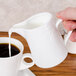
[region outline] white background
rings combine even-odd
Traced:
[[[76,6],[76,0],[0,0],[0,31],[9,31],[7,30],[13,26],[13,25],[22,21],[26,19],[32,15],[40,12],[47,12],[45,11],[50,12],[55,16],[56,12],[57,12],[67,7],[71,7],[74,6],[72,7]]]

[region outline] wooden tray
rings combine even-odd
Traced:
[[[70,54],[68,54],[67,58],[59,65],[55,67],[51,68],[45,69],[40,68],[35,65],[29,69],[31,70],[31,71],[37,75],[35,76],[76,76],[76,55]],[[12,37],[17,39],[21,41],[24,45],[24,53],[29,52],[30,52],[28,45],[25,39],[19,35],[15,33],[14,34],[13,32]],[[8,35],[8,33],[6,32],[0,32],[0,37],[7,37]],[[27,62],[30,62],[32,60],[26,59]]]

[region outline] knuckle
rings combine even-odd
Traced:
[[[64,10],[68,11],[66,10],[71,10],[72,8],[73,7],[69,7]]]
[[[69,7],[65,9],[64,12],[65,15],[68,16],[68,12],[69,14],[72,9],[72,7]]]
[[[66,8],[64,12],[66,13],[70,12],[71,9],[72,11],[72,7],[67,7],[69,8]]]

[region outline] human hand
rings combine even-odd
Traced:
[[[76,8],[68,7],[70,8],[67,8],[64,10],[57,13],[57,17],[63,20],[63,23],[64,27],[67,31],[71,31],[72,30],[73,31],[69,39],[74,42],[76,42]]]

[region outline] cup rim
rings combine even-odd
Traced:
[[[1,59],[6,59],[13,58],[21,54],[22,52],[23,54],[24,46],[21,41],[18,40],[14,38],[10,38],[13,40],[15,40],[21,44],[22,48],[21,50],[18,48],[20,51],[19,53],[13,56],[9,57],[3,57],[5,58],[1,57],[0,58]],[[0,37],[0,39],[2,38],[5,39],[3,38],[9,39],[9,37]],[[14,45],[16,44],[10,43]],[[8,43],[8,42],[7,41],[7,43]]]

